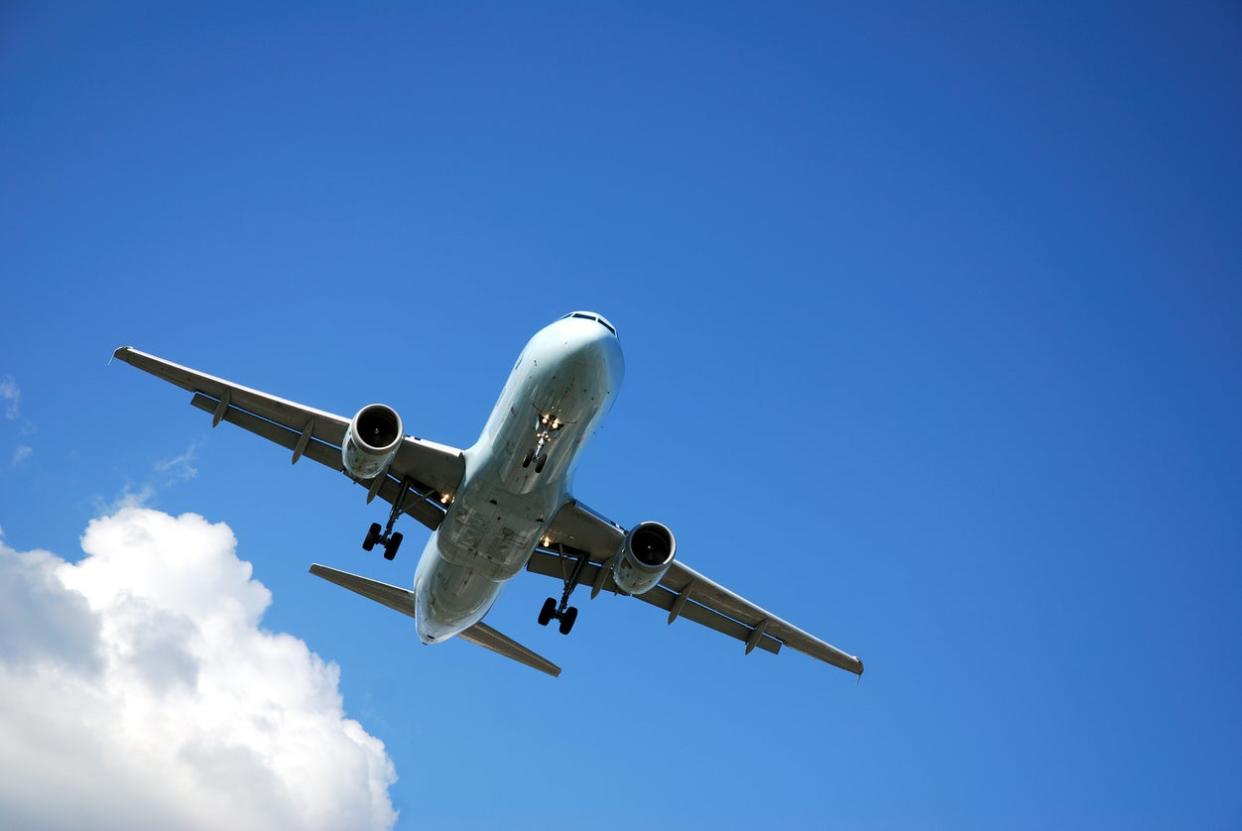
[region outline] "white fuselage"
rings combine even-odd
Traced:
[[[417,631],[424,644],[446,640],[482,619],[498,597],[504,583],[522,571],[558,510],[566,502],[570,477],[580,451],[609,408],[623,378],[623,358],[618,339],[610,327],[592,318],[568,316],[540,330],[524,347],[477,442],[465,452],[465,476],[441,524],[431,536],[419,560],[414,579]],[[545,437],[543,470],[527,458],[538,446],[541,430]]]

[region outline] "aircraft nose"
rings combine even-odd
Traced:
[[[553,349],[561,356],[561,360],[592,377],[608,379],[610,389],[619,384],[624,368],[624,364],[619,340],[614,327],[594,312],[572,312],[544,330],[555,345]]]
[[[582,328],[575,336],[572,349],[574,361],[595,367],[610,367],[618,362],[620,350],[616,336],[596,322],[590,326]]]

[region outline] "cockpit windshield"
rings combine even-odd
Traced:
[[[582,311],[575,311],[563,316],[562,319],[575,318],[585,319],[594,321],[603,326],[615,336],[618,336],[616,328],[606,319],[602,316],[592,312]]]

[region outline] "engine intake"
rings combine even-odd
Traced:
[[[668,570],[674,559],[676,547],[675,539],[670,529],[658,522],[648,521],[635,525],[628,533],[614,562],[613,571],[614,582],[624,591],[630,594],[643,594],[656,586]]]
[[[394,409],[382,404],[372,404],[361,408],[351,421],[342,443],[342,462],[347,472],[359,479],[371,479],[383,472],[396,456],[404,435],[401,418]]]

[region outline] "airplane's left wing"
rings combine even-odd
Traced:
[[[756,648],[776,653],[786,646],[858,675],[863,673],[862,661],[765,610],[676,559],[657,586],[636,598],[668,612],[668,623],[682,617],[744,642],[747,654]],[[592,597],[602,590],[621,593],[611,576],[610,560],[620,549],[626,535],[626,530],[574,499],[559,510],[547,534],[546,545],[537,549],[528,563],[527,570],[592,587]]]
[[[444,515],[443,506],[450,501],[464,475],[464,457],[459,449],[406,435],[393,462],[385,473],[368,480],[356,479],[344,470],[340,449],[350,419],[284,399],[188,368],[130,347],[117,348],[114,357],[193,393],[191,404],[213,415],[213,426],[224,420],[288,448],[294,463],[305,457],[341,472],[368,490],[368,501],[376,495],[391,503],[403,496],[402,480],[409,482],[401,509],[431,529],[437,528]]]

